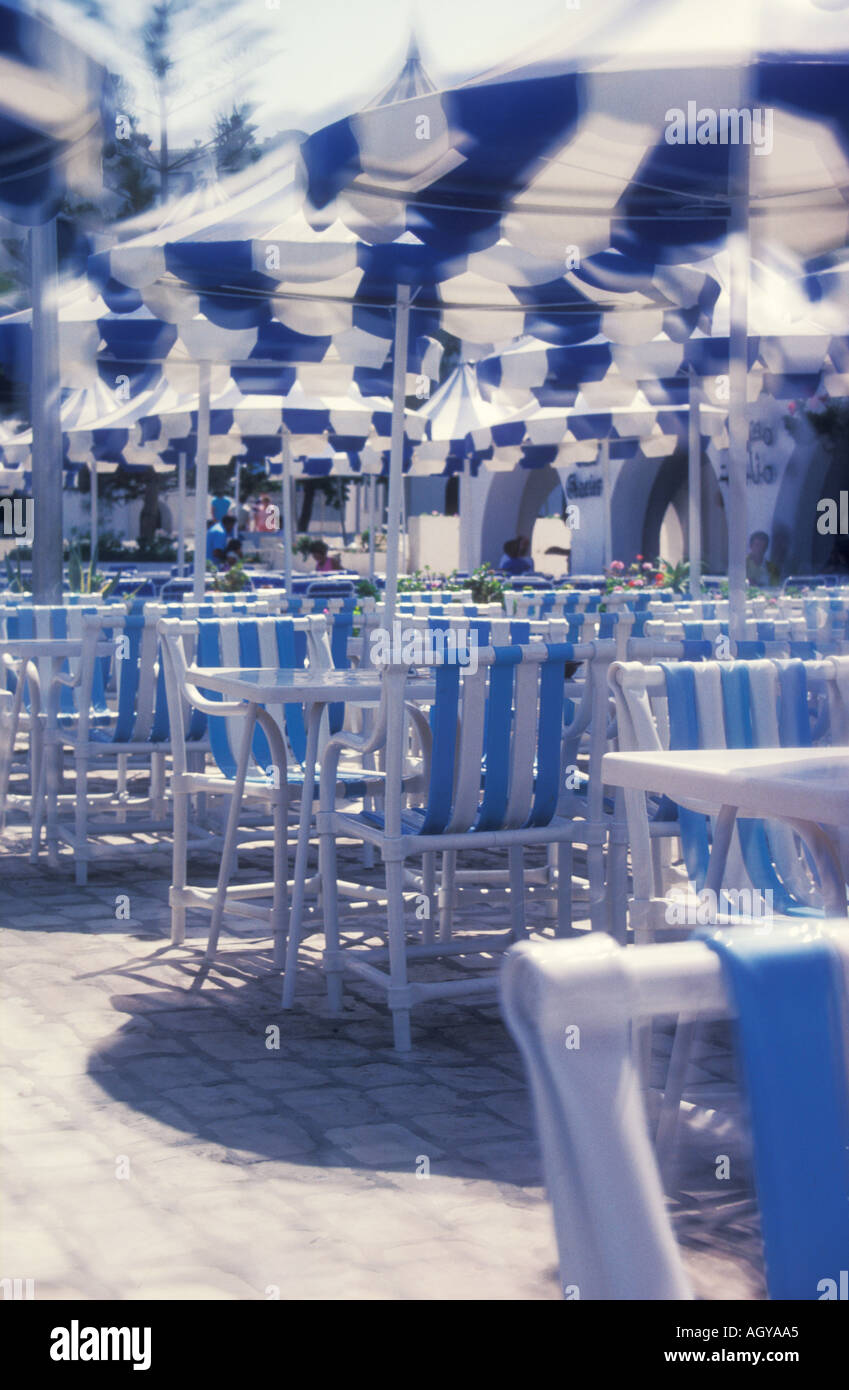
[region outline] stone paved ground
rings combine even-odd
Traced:
[[[54,872],[27,863],[22,827],[11,827],[3,843],[0,907],[2,1079],[0,1277],[33,1278],[40,1298],[187,1298],[558,1299],[555,1247],[520,1059],[493,1003],[423,1005],[414,1016],[414,1051],[402,1057],[393,1052],[387,1012],[377,992],[363,982],[350,985],[343,1020],[328,1018],[317,967],[318,936],[308,942],[297,1009],[282,1014],[267,949],[228,934],[221,962],[205,973],[198,958],[204,919],[195,916],[186,948],[168,946],[168,856],[124,852],[116,862],[97,866],[86,889],[74,887],[67,860]],[[727,1037],[717,1027],[701,1041],[680,1170],[671,1188],[677,1228],[696,1289],[705,1298],[764,1297]],[[723,1184],[724,1204],[716,1206],[715,1157],[727,1152],[742,1180]],[[130,920],[115,918],[117,894],[129,896]],[[269,1026],[280,1028],[280,1049],[266,1047]],[[661,1035],[654,1065],[659,1077],[667,1038]]]

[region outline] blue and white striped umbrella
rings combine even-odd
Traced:
[[[245,390],[285,392],[299,379],[311,381],[317,393],[344,394],[352,384],[366,394],[383,395],[392,388],[391,341],[363,330],[355,335],[308,335],[295,333],[273,318],[260,330],[256,324],[240,330],[221,326],[201,316],[177,324],[164,321],[143,304],[127,313],[114,313],[87,281],[73,281],[60,291],[58,307],[60,352],[64,385],[83,389],[99,381],[114,390],[119,400],[151,388],[163,379],[175,389],[187,392],[197,389],[197,361],[229,365]],[[32,311],[28,309],[0,317],[0,363],[12,380],[29,381],[32,361]],[[411,389],[438,377],[442,351],[440,343],[430,339],[424,343]]]
[[[25,225],[36,225],[54,216],[68,186],[90,188],[99,184],[103,73],[97,64],[40,16],[11,0],[0,3],[0,210],[13,221]]]
[[[721,0],[701,8],[686,0],[596,0],[582,11],[567,10],[558,29],[523,56],[463,86],[359,113],[310,136],[301,148],[307,174],[307,201],[325,221],[337,219],[369,240],[409,233],[437,251],[451,245],[484,251],[504,241],[536,256],[561,256],[571,244],[580,248],[582,261],[612,247],[637,263],[694,261],[725,238],[735,189],[732,153],[738,136],[751,139],[749,200],[754,229],[807,252],[846,244],[849,216],[846,200],[849,117],[847,109],[847,15],[844,0]],[[736,121],[739,109],[756,112],[754,124]]]
[[[285,396],[243,393],[232,380],[210,399],[210,443],[219,458],[243,455],[255,459],[279,453],[283,431],[290,437],[293,458],[337,456],[336,471],[340,471],[342,458],[351,459],[350,470],[359,471],[358,457],[367,447],[374,453],[388,449],[391,425],[391,400],[364,396],[354,386],[344,396],[313,395],[299,383]],[[146,450],[158,449],[167,457],[184,450],[193,455],[198,426],[198,397],[152,412],[149,419],[140,419],[133,439]],[[410,448],[427,434],[427,421],[416,411],[406,411],[405,428]]]

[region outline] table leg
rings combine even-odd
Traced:
[[[321,703],[313,702],[309,712],[303,786],[301,801],[299,829],[294,868],[294,883],[289,919],[289,927],[282,997],[282,1008],[292,1008],[296,983],[297,966],[306,883],[306,872],[313,804],[315,792],[315,773],[320,725],[323,709]]]
[[[669,1180],[675,1151],[675,1142],[681,1102],[685,1091],[687,1070],[697,1031],[697,1023],[678,1017],[667,1074],[667,1079],[659,1114],[655,1140],[658,1158],[665,1179]],[[723,805],[715,822],[711,852],[704,887],[718,896],[720,892],[737,817],[736,807]]]

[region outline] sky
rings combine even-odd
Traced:
[[[509,60],[561,24],[572,0],[508,0],[245,0],[227,7],[222,25],[201,27],[190,11],[180,49],[179,88],[170,117],[171,143],[183,144],[207,134],[216,113],[238,101],[251,102],[261,137],[289,129],[312,130],[359,107],[393,79],[403,63],[411,26],[415,26],[425,68],[437,86],[449,85]],[[103,0],[108,22],[87,20],[72,0],[44,0],[43,10],[111,69],[120,71],[132,84],[143,126],[156,141],[155,97],[141,61],[135,35],[149,7],[148,0],[121,0],[120,9]]]

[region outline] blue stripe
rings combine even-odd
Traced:
[[[663,664],[668,700],[671,749],[697,749],[701,747],[696,699],[695,682],[692,665],[680,663],[675,666]],[[709,860],[709,843],[706,818],[701,814],[678,806],[678,819],[685,862],[689,876],[699,892],[703,888]]]
[[[262,664],[260,653],[258,627],[255,619],[240,619],[237,626],[239,642],[240,665],[245,669],[259,668]],[[273,758],[266,734],[257,722],[252,739],[252,755],[258,767],[266,773],[273,767]]]
[[[784,927],[769,933],[746,930],[722,931],[705,939],[719,956],[737,1012],[740,1054],[752,1125],[754,1161],[770,1299],[818,1300],[824,1292],[822,1281],[829,1278],[838,1284],[849,1253],[849,1080],[846,1063],[846,1039],[849,1032],[843,970],[839,955],[828,940],[812,939],[810,924],[798,934]]]
[[[141,639],[144,628],[144,618],[142,614],[128,614],[124,621],[123,635],[127,637],[128,653],[121,659],[117,720],[112,736],[112,742],[131,742],[135,726],[140,672]]]
[[[804,910],[809,915],[811,910],[808,906],[803,908],[792,899],[775,871],[763,821],[740,817],[737,822],[738,837],[747,871],[752,882],[759,891],[772,891],[773,904],[777,911],[786,914]],[[735,662],[721,670],[726,741],[728,748],[750,748],[756,746],[752,720],[752,699],[748,668],[743,664]]]
[[[230,745],[225,717],[211,716],[207,719],[211,752],[222,775],[229,779],[236,778],[237,763]],[[197,665],[216,668],[221,665],[219,624],[212,620],[203,619],[198,621]],[[224,699],[220,692],[202,690],[202,694],[209,700],[218,703]]]
[[[479,831],[492,831],[503,825],[509,791],[510,751],[513,716],[514,669],[522,660],[521,646],[495,647],[495,660],[490,668],[485,739],[485,765],[486,769],[484,797],[473,829]]]
[[[442,833],[450,818],[453,790],[457,735],[457,718],[459,705],[460,667],[454,663],[443,663],[436,668],[435,699],[431,714],[431,723],[433,734],[430,781],[427,806],[420,833],[427,835]]]
[[[556,811],[560,793],[561,747],[564,713],[565,663],[573,657],[571,644],[551,644],[547,650],[547,662],[541,667],[536,766],[536,780],[534,802],[526,825],[536,827],[548,825]]]
[[[296,640],[296,635],[293,618],[278,618],[275,622],[275,628],[279,665],[281,670],[289,670],[302,669],[304,664],[306,638],[304,633],[304,654],[299,661]],[[304,708],[302,704],[286,704],[284,708],[286,733],[290,748],[294,757],[299,764],[303,765],[306,753],[306,730]]]

